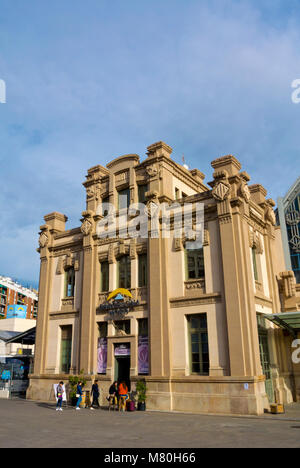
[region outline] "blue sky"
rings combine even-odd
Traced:
[[[136,153],[143,158],[148,145],[162,139],[173,147],[175,161],[180,162],[183,153],[190,167],[197,167],[206,174],[206,182],[212,179],[211,161],[223,155],[235,154],[251,177],[251,183],[263,183],[272,199],[283,195],[299,175],[300,106],[291,102],[291,82],[300,77],[300,17],[299,0],[261,0],[257,1],[217,0],[53,0],[49,2],[38,0],[0,0],[0,79],[5,80],[7,88],[7,104],[0,104],[0,235],[1,243],[0,274],[9,275],[35,285],[39,276],[38,232],[46,212],[59,211],[69,216],[68,228],[75,227],[85,207],[85,195],[82,185],[88,168],[98,164],[104,164],[121,154]]]

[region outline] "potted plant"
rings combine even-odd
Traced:
[[[138,411],[145,411],[146,409],[146,392],[147,390],[146,383],[145,379],[139,379],[136,384],[136,388],[138,400]]]
[[[76,406],[77,400],[76,396],[77,392],[77,386],[79,382],[82,382],[84,387],[86,384],[86,380],[84,377],[84,370],[80,370],[80,375],[73,375],[69,376],[69,381],[70,389],[69,396],[72,406]]]

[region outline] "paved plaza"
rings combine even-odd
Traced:
[[[63,413],[56,413],[54,404],[21,400],[0,400],[0,448],[26,448],[31,447],[42,448],[87,447],[122,448],[158,448],[251,447],[300,447],[300,405],[292,405],[285,415],[279,416],[266,415],[262,417],[237,417],[149,412],[122,413],[99,410],[91,411],[85,408],[77,412],[71,407],[65,409]]]

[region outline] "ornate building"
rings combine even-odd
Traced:
[[[204,185],[204,175],[198,170],[189,170],[171,160],[172,149],[162,141],[148,147],[147,158],[141,162],[138,154],[119,157],[108,164],[91,168],[84,183],[86,190],[86,211],[82,212],[81,228],[65,230],[66,216],[55,212],[45,216],[45,224],[41,226],[39,250],[41,261],[35,367],[27,397],[46,400],[52,384],[82,370],[90,383],[95,377],[99,379],[104,403],[109,386],[114,379],[127,379],[133,390],[137,380],[143,377],[147,383],[147,409],[240,414],[261,414],[273,401],[288,403],[299,397],[299,365],[293,364],[291,343],[298,331],[295,324],[291,334],[278,327],[278,317],[290,295],[299,296],[293,273],[285,270],[280,228],[276,224],[273,201],[266,198],[267,192],[261,185],[249,185],[250,178],[236,158],[230,155],[214,160],[211,164],[214,171],[212,181]],[[133,237],[121,227],[114,237],[102,237],[104,229],[102,222],[109,215],[108,202],[116,208],[117,218],[133,203],[146,204],[147,212],[158,203],[172,204],[175,200],[179,206],[204,204],[203,243],[194,249],[189,249],[186,234],[179,235],[175,214],[170,220],[170,236],[163,236],[164,220],[161,213],[155,236]],[[135,221],[135,215],[129,213],[125,220],[128,225]],[[192,226],[196,215],[192,210]]]
[[[286,265],[288,270],[293,270],[296,278],[297,283],[300,283],[300,176],[284,197],[278,199],[278,209],[277,211],[278,221],[281,227]]]

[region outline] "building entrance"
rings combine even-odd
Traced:
[[[126,343],[124,344],[120,344],[115,346],[115,378],[118,382],[125,381],[130,392],[130,345]]]
[[[125,381],[130,392],[130,357],[115,357],[115,380],[116,380],[120,383],[121,381]]]
[[[268,337],[268,331],[266,327],[264,318],[258,317],[259,346],[260,350],[260,356],[263,373],[266,378],[265,385],[266,389],[266,393],[268,397],[270,403],[274,403],[275,398],[272,378],[270,356],[269,352]]]

